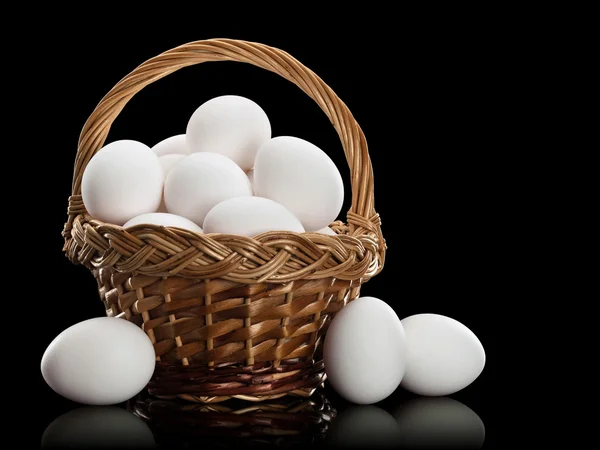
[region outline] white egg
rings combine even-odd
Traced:
[[[260,148],[255,161],[254,172],[254,195],[271,199],[287,207],[301,222],[307,231],[314,231],[324,228],[335,220],[341,209],[344,197],[344,188],[341,175],[334,163],[323,151],[311,143],[295,137],[283,136],[271,139]]]
[[[159,207],[162,195],[164,177],[158,158],[145,144],[130,140],[120,140],[108,144],[92,157],[84,171],[81,184],[82,199],[86,209],[93,218],[117,225],[121,225],[131,218],[144,213],[153,212]]]
[[[179,160],[183,159],[187,155],[179,154],[166,154],[158,158],[162,168],[165,179],[171,169]],[[164,191],[161,198],[161,202],[156,212],[168,212],[166,206],[164,199]]]
[[[214,98],[201,105],[192,115],[188,122],[186,131],[187,141],[191,153],[196,152],[210,152],[222,154],[230,158],[243,169],[247,170],[252,168],[256,154],[261,145],[271,138],[271,127],[268,117],[262,108],[252,100],[243,97],[232,95],[227,95]]]
[[[259,197],[246,196],[233,198],[221,202],[211,209],[206,216],[203,226],[205,233],[222,233],[240,235],[251,237],[267,231],[289,231],[301,233],[305,231],[298,219],[288,210],[283,206],[271,200]]]
[[[329,227],[326,227],[316,231],[318,233],[329,235],[337,235],[337,234],[334,230]]]
[[[147,449],[156,447],[156,443],[151,429],[144,421],[122,407],[110,406],[87,406],[74,409],[60,416],[50,423],[43,433],[40,448],[45,449],[69,448],[73,449],[94,448],[102,449],[118,448]]]
[[[193,232],[202,233],[202,228],[188,219],[174,214],[166,213],[150,213],[138,216],[130,220],[122,226],[126,228],[142,224],[149,224],[186,229]]]
[[[183,154],[185,155],[190,153],[187,143],[186,136],[185,134],[180,134],[165,139],[156,144],[152,147],[152,151],[158,156],[162,156],[170,154]]]
[[[416,394],[428,396],[442,396],[449,395],[463,389],[473,382],[481,373],[484,367],[486,357],[482,344],[472,331],[459,322],[451,318],[436,314],[417,314],[406,318],[401,321],[405,331],[407,351],[406,372],[402,381],[402,387]]]
[[[123,319],[110,317],[100,317],[83,321],[68,328],[58,335],[47,348],[42,358],[41,365],[42,375],[47,384],[58,394],[70,400],[84,404],[95,405],[108,405],[121,403],[133,397],[145,387],[151,378],[155,367],[155,351],[149,337],[136,325]]]
[[[231,159],[216,153],[203,152],[192,154],[179,161],[171,170],[167,176],[165,183],[164,193],[167,210],[171,213],[185,217],[199,225],[203,223],[206,215],[210,209],[222,201],[236,197],[252,195],[252,188],[249,180],[245,173]]]
[[[373,297],[360,297],[342,308],[335,316],[326,332],[323,350],[323,357],[327,378],[336,392],[350,402],[361,404],[372,404],[384,399],[394,392],[402,380],[405,370],[405,354],[406,348],[404,332],[400,320],[392,308],[381,300]]]
[[[485,427],[479,416],[467,406],[453,399],[445,397],[418,397],[401,404],[393,414],[399,426],[400,438],[396,441],[400,448],[443,449],[480,449],[485,441]]]

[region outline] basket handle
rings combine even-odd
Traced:
[[[293,83],[315,101],[326,114],[339,135],[351,173],[351,188],[352,196],[351,207],[347,216],[350,234],[355,235],[373,231],[380,241],[380,252],[384,252],[385,245],[381,233],[379,217],[374,208],[373,173],[365,136],[348,108],[319,77],[286,52],[263,44],[231,39],[211,39],[192,42],[176,47],[152,58],[141,64],[114,86],[99,103],[86,122],[80,135],[75,162],[71,196],[69,200],[69,218],[63,231],[67,246],[74,218],[86,212],[81,199],[81,181],[84,170],[91,158],[103,145],[113,122],[129,100],[146,86],[184,67],[210,61],[232,61],[248,63],[275,73]]]

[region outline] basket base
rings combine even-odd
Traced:
[[[323,362],[287,360],[276,367],[270,363],[262,363],[251,366],[225,365],[209,368],[204,365],[186,365],[157,362],[155,373],[147,388],[148,393],[155,398],[166,399],[180,399],[201,403],[219,403],[233,398],[253,402],[260,402],[280,398],[287,395],[307,398],[311,396],[318,387],[322,387],[326,379]]]

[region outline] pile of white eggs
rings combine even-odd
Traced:
[[[189,119],[185,133],[167,138],[152,147],[134,140],[118,140],[105,145],[92,157],[83,173],[81,187],[83,203],[92,218],[127,228],[143,224],[161,225],[185,229],[198,233],[224,233],[252,237],[267,231],[315,232],[335,234],[328,226],[337,218],[343,204],[344,188],[340,172],[328,155],[312,143],[296,137],[286,136],[272,137],[271,124],[264,110],[252,100],[234,94],[212,98],[196,109]]]

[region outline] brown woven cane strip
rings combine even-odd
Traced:
[[[293,291],[291,291],[286,294],[285,299],[285,304],[289,306],[292,302],[294,295]],[[282,330],[286,329],[289,322],[289,316],[286,316],[281,319],[281,326]],[[283,336],[278,338],[276,345],[279,349],[281,347],[286,337]],[[273,362],[276,369],[281,363],[281,359],[277,359]]]
[[[252,323],[252,319],[249,315],[244,318],[244,324],[245,330],[249,331],[246,336],[245,341],[245,348],[249,351],[251,351],[253,344],[252,334],[250,328]],[[251,366],[255,363],[253,356],[249,356],[246,360],[246,365]],[[246,298],[244,302],[247,306],[251,304],[251,298]]]
[[[213,338],[207,338],[206,347],[209,354],[213,349]],[[206,327],[210,327],[212,324],[212,313],[207,313],[205,316]],[[205,305],[210,306],[212,301],[211,296],[208,289],[206,289],[205,300]],[[214,366],[214,361],[209,359],[208,364],[209,368],[210,367]],[[205,285],[207,285],[210,280],[205,280]],[[221,328],[224,324],[220,324]]]

